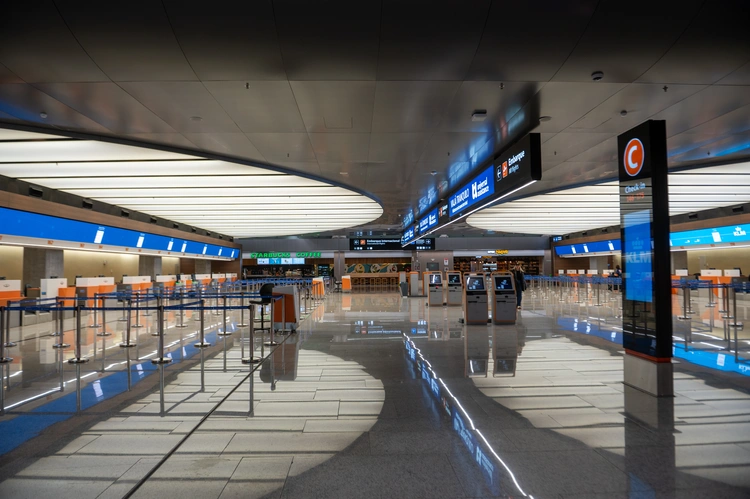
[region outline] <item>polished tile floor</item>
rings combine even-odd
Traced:
[[[329,295],[302,323],[298,334],[287,336],[252,373],[241,361],[239,333],[233,333],[226,349],[215,349],[205,361],[169,366],[162,418],[159,390],[125,391],[105,409],[92,406],[7,454],[0,470],[0,497],[121,498],[135,489],[133,497],[245,498],[370,497],[420,498],[511,497],[559,498],[750,497],[750,396],[746,378],[682,362],[675,365],[676,398],[658,400],[623,386],[622,347],[598,336],[564,327],[567,319],[580,320],[558,307],[533,305],[530,294],[515,326],[462,326],[460,307],[426,307],[424,299],[365,293]],[[616,333],[617,321],[603,321],[601,330]],[[74,426],[75,431],[64,431],[60,425]]]

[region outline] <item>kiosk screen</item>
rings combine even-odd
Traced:
[[[469,276],[467,279],[467,290],[472,291],[485,291],[484,278],[481,276]]]
[[[510,276],[496,276],[495,279],[495,289],[498,291],[513,291],[513,285]]]
[[[430,278],[429,283],[432,285],[438,285],[442,284],[442,275],[440,274],[430,274]]]
[[[455,284],[460,285],[461,283],[461,279],[460,274],[449,274],[448,277],[448,284]]]

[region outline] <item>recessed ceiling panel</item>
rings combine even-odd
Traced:
[[[620,224],[619,199],[619,189],[617,181],[592,185],[532,196],[494,206],[471,215],[467,221],[471,226],[486,230],[530,234],[564,234]],[[670,215],[673,215],[750,202],[750,163],[739,164],[683,170],[669,173],[669,193]]]
[[[380,217],[383,211],[379,203],[366,196],[327,182],[260,167],[141,147],[94,140],[83,140],[43,133],[0,129],[0,162],[0,175],[103,202],[237,237],[282,236],[343,229],[370,222]],[[250,144],[245,134],[236,134],[246,141]],[[360,173],[363,186],[366,171]]]

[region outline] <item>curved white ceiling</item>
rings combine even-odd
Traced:
[[[466,222],[473,227],[488,230],[528,234],[564,234],[620,224],[618,181],[563,190],[521,199],[490,207],[469,217]],[[670,215],[692,212],[750,202],[750,162],[671,172],[669,176],[669,195]]]
[[[374,200],[364,195],[320,181],[258,167],[141,147],[93,140],[76,139],[44,133],[0,129],[0,175],[55,189],[171,220],[180,223],[236,237],[261,237],[303,234],[348,228],[373,221],[383,214],[382,207]]]

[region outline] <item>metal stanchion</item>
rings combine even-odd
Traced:
[[[8,304],[8,308],[6,310],[7,317],[6,318],[5,337],[3,343],[4,347],[9,348],[17,346],[17,344],[10,339],[10,331],[11,327],[10,326],[11,312],[10,307],[11,303],[9,300]],[[20,300],[19,303],[20,306]]]
[[[53,345],[53,348],[66,348],[70,346],[70,345],[64,342],[64,301],[60,300],[57,306],[57,313],[55,317],[57,323],[59,339],[59,342]]]
[[[80,301],[76,305],[76,327],[75,350],[75,357],[68,360],[68,363],[73,364],[79,364],[86,363],[90,360],[87,358],[83,358],[81,350],[81,338],[82,334],[81,329],[81,306]],[[80,384],[80,370],[78,370],[78,381]],[[80,386],[78,391],[80,392]]]
[[[9,318],[6,319],[6,307],[0,305],[0,364],[4,364],[12,362],[13,358],[9,357],[6,357],[6,344],[4,335],[6,330],[5,323]],[[0,381],[0,385],[4,385],[4,379]]]
[[[735,338],[736,336],[736,329],[743,329],[743,323],[737,321],[737,312],[736,293],[736,289],[732,284],[731,288],[732,292],[732,318],[734,322],[730,323],[729,326],[735,329]],[[735,341],[736,349],[738,346]]]
[[[723,314],[721,319],[734,319],[734,317],[730,315],[729,289],[729,284],[725,284],[721,286],[723,291],[722,296],[723,305],[723,310],[718,311]]]
[[[59,349],[56,354],[58,358],[59,383],[59,391],[63,393],[65,384],[64,381],[64,354],[63,350]]]
[[[137,292],[135,293],[136,307],[135,311],[136,317],[136,323],[131,326],[134,328],[140,328],[144,326],[140,322],[140,294],[141,293]]]
[[[107,331],[106,322],[106,302],[105,298],[101,298],[102,316],[102,331],[96,334],[97,336],[102,337],[110,336],[112,334]],[[96,308],[95,311],[96,313]]]
[[[716,305],[713,294],[713,288],[711,284],[709,282],[708,287],[708,303],[706,307],[712,308],[716,306]]]
[[[244,316],[245,308],[245,293],[244,291],[240,291],[240,323],[236,325],[241,328],[247,327],[248,325],[245,321],[245,314]]]
[[[689,294],[690,294],[689,290],[689,286],[687,282],[683,288],[683,315],[676,317],[680,320],[691,320],[690,314],[693,313],[689,309],[689,298],[690,300]]]
[[[270,303],[271,307],[271,313],[269,331],[269,342],[265,343],[266,346],[276,346],[278,343],[274,341],[274,334],[275,304],[275,300],[272,298]]]
[[[188,326],[184,323],[184,296],[182,292],[180,292],[180,308],[178,316],[179,316],[179,323],[174,326],[177,328],[184,328]]]
[[[157,298],[157,318],[159,334],[158,337],[158,357],[151,360],[151,363],[158,366],[160,379],[160,414],[163,418],[165,414],[165,395],[164,391],[165,387],[164,378],[164,371],[165,365],[171,362],[171,358],[164,357],[164,328],[163,323],[164,311],[164,307],[160,302],[160,298]]]
[[[123,294],[120,294],[120,298],[122,303],[122,316],[117,320],[120,322],[126,322],[128,321],[128,317],[126,315],[126,300]],[[128,315],[129,313],[130,312],[128,308]]]
[[[222,327],[221,327],[216,335],[225,336],[233,334],[227,330],[227,298],[225,295],[223,298],[223,310],[222,319],[223,323]],[[217,299],[217,307],[218,305],[218,297]]]
[[[247,364],[252,364],[259,363],[262,359],[253,355],[254,353],[255,338],[254,337],[255,331],[254,320],[249,328],[249,357],[242,357],[242,363]],[[248,310],[251,317],[254,317],[254,305],[248,305],[249,310]]]
[[[151,336],[158,337],[163,334],[163,323],[162,319],[163,313],[160,313],[160,307],[163,307],[162,300],[163,299],[159,296],[156,297],[157,309],[157,320],[158,324],[156,326],[156,330],[151,331]]]
[[[49,335],[55,337],[62,336],[62,330],[57,328],[59,321],[59,317],[62,313],[60,308],[60,304],[59,297],[56,296],[54,304],[50,306],[52,314],[52,321],[56,328],[55,331]]]
[[[200,341],[194,344],[195,347],[200,348],[205,348],[211,346],[211,344],[206,342],[204,337],[205,329],[205,321],[204,317],[205,307],[205,300],[201,299],[200,302],[200,328],[199,335]]]
[[[131,347],[136,346],[136,342],[131,341],[131,316],[130,311],[127,316],[126,325],[126,337],[124,342],[120,343],[120,347],[128,348]],[[130,304],[128,304],[128,309],[130,309]]]
[[[101,325],[98,321],[98,309],[97,311],[99,301],[98,297],[98,293],[94,293],[94,297],[93,301],[94,307],[94,313],[93,324],[88,327],[93,328],[97,328],[101,327]]]

